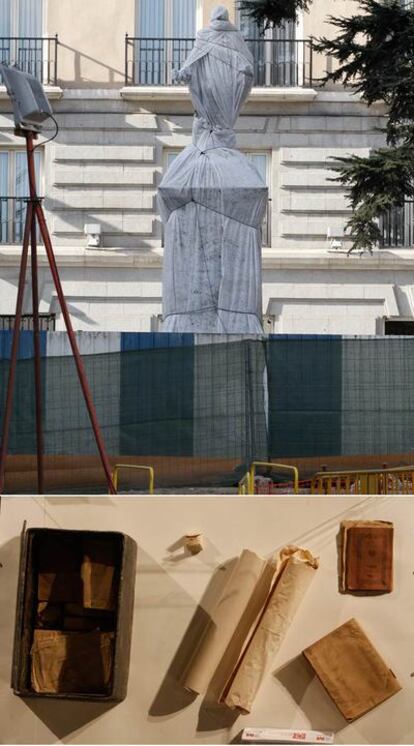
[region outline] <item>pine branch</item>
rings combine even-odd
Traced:
[[[331,179],[348,186],[348,197],[353,213],[346,227],[353,239],[352,250],[367,250],[371,252],[378,243],[381,237],[378,220],[390,209],[402,206],[407,198],[414,198],[414,147],[409,144],[398,147],[377,149],[366,158],[354,155],[344,158],[333,158],[334,168],[339,175]]]
[[[368,250],[372,254],[374,249],[381,240],[381,232],[378,221],[378,216],[373,214],[366,206],[361,206],[358,210],[354,211],[351,217],[347,223],[346,228],[352,236],[353,240],[353,244],[348,253],[349,254],[355,251],[363,252]]]
[[[329,21],[337,30],[337,35],[332,40],[324,37],[315,42],[316,51],[332,56],[338,63],[333,71],[326,73],[322,83],[333,82],[342,84],[360,92],[369,105],[382,99],[390,108],[390,116],[393,121],[401,117],[402,109],[410,119],[414,112],[413,82],[414,66],[414,7],[404,7],[399,0],[359,0],[360,11],[357,15],[346,18],[330,17]]]
[[[322,38],[315,43],[316,51],[332,57],[336,62],[333,71],[326,73],[323,82],[339,83],[359,93],[369,106],[381,100],[387,105],[388,116],[384,133],[388,147],[375,150],[366,159],[358,156],[336,159],[334,167],[338,174],[335,180],[347,187],[347,194],[353,213],[346,226],[353,239],[352,250],[373,250],[380,240],[379,218],[388,210],[404,204],[405,199],[414,197],[414,3],[404,6],[400,0],[359,0],[357,14],[346,18],[330,17],[330,22],[336,32],[334,39]],[[308,11],[312,0],[237,0],[241,12],[251,18],[261,30],[296,20],[300,11]]]
[[[279,26],[288,21],[297,21],[300,12],[308,12],[312,0],[237,0],[237,4],[243,15],[253,20],[263,32],[270,27]]]
[[[334,58],[337,63],[333,71],[326,73],[323,83],[339,83],[360,93],[369,106],[381,100],[387,105],[387,119],[384,131],[388,147],[375,150],[366,158],[355,156],[335,160],[335,169],[339,172],[335,180],[347,187],[347,195],[354,213],[346,225],[353,239],[352,250],[372,250],[381,238],[379,223],[381,216],[391,209],[403,205],[405,200],[414,196],[414,10],[413,4],[404,7],[400,0],[359,0],[358,14],[347,18],[329,18],[337,33],[334,39],[322,38],[315,43],[315,49]]]

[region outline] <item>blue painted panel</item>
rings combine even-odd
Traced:
[[[28,359],[33,358],[34,354],[33,343],[33,331],[21,331],[19,342],[19,359]],[[0,359],[10,359],[13,333],[12,331],[0,331]],[[46,358],[47,336],[47,332],[43,331],[40,334],[40,340],[41,356]]]

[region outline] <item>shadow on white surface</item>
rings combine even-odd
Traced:
[[[173,566],[181,563],[193,556],[187,546],[187,536],[183,535],[176,541],[167,548],[168,555],[163,558],[163,566]],[[199,561],[213,572],[217,570],[220,565],[220,560],[221,556],[217,548],[208,537],[201,534],[202,538],[203,549],[197,556]],[[207,603],[205,598],[202,603]]]
[[[210,581],[199,604],[196,609],[159,689],[151,705],[148,713],[150,717],[160,717],[175,713],[189,706],[196,699],[198,695],[185,689],[182,683],[187,669],[199,645],[207,631],[212,624],[211,611],[217,601],[220,597],[227,581],[229,573],[238,559],[233,559],[216,569]],[[159,572],[165,572],[161,567]]]
[[[311,729],[315,730],[339,732],[349,725],[330,698],[320,682],[313,673],[303,656],[299,655],[291,660],[272,675],[282,684],[305,715],[309,722]]]
[[[25,704],[44,724],[60,740],[81,729],[93,721],[97,720],[119,704],[115,702],[104,703],[88,702],[80,702],[69,700],[47,699],[40,699],[22,698]]]

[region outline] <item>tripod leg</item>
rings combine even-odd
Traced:
[[[38,273],[37,250],[36,221],[35,213],[33,213],[33,218],[31,228],[31,260],[32,282],[33,325],[34,335],[34,356],[35,390],[36,426],[37,450],[37,466],[38,494],[44,495],[44,443],[42,421],[42,391],[41,368],[40,341],[39,312]]]
[[[50,268],[64,319],[81,386],[91,422],[96,442],[105,474],[110,494],[116,494],[116,490],[112,479],[110,462],[107,456],[96,413],[88,383],[82,359],[80,355],[61,283],[50,237],[41,204],[37,202],[35,207],[40,229],[49,263]]]
[[[41,370],[40,339],[39,314],[38,273],[37,248],[37,237],[36,216],[34,206],[33,208],[31,230],[31,262],[32,284],[33,327],[34,337],[34,356],[35,390],[36,430],[37,454],[37,470],[38,494],[44,494],[44,443],[42,421],[42,393]],[[30,195],[33,206],[36,199],[36,177],[34,157],[34,140],[32,132],[26,132],[26,138],[28,173]]]
[[[31,231],[31,226],[34,219],[33,205],[30,201],[27,205],[22,254],[20,268],[16,306],[15,316],[13,332],[10,365],[6,398],[3,420],[1,448],[0,449],[0,494],[4,491],[5,472],[5,465],[7,453],[11,419],[13,399],[19,344],[21,320],[27,267],[28,254]]]

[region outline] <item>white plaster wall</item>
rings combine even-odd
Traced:
[[[124,41],[126,32],[134,36],[135,18],[135,0],[124,0],[120,3],[115,0],[100,0],[100,2],[84,2],[84,0],[47,0],[47,35],[58,34],[60,43],[58,51],[58,76],[60,84],[71,87],[111,87],[122,85],[124,80]]]
[[[90,82],[79,82],[79,88],[64,88],[62,99],[52,101],[60,127],[58,140],[46,146],[40,192],[45,195],[46,214],[76,330],[150,331],[162,310],[162,228],[156,205],[157,188],[165,168],[167,151],[181,149],[191,142],[192,109],[188,96],[178,97],[174,88],[162,96],[156,90],[149,99],[115,87],[90,87]],[[243,149],[268,153],[269,168],[271,240],[263,251],[263,314],[269,317],[268,332],[295,333],[373,334],[382,332],[384,315],[414,317],[414,251],[380,251],[373,257],[345,257],[350,243],[343,230],[351,212],[342,189],[330,180],[333,174],[331,157],[354,153],[364,155],[383,141],[378,129],[384,113],[380,106],[367,109],[358,98],[342,91],[306,91],[306,99],[291,91],[272,91],[268,101],[250,98],[237,124],[238,146]],[[14,310],[20,247],[0,245],[0,313],[12,314]],[[50,277],[41,258],[40,289],[41,311],[58,313],[57,330],[63,327]],[[22,142],[14,134],[9,104],[0,98],[0,147],[22,147]],[[87,250],[84,226],[93,221],[102,226],[102,250]],[[327,232],[343,241],[343,254],[334,255],[328,252]],[[335,0],[335,10],[348,10],[352,3]],[[324,10],[318,0],[311,16],[317,19]],[[30,288],[25,298],[25,311],[30,313]],[[132,18],[133,2],[122,11]],[[109,0],[102,13],[112,12]]]
[[[270,318],[271,325],[265,331],[286,334],[383,334],[385,317],[414,318],[414,278],[413,255],[411,251],[381,251],[361,257],[331,254],[325,251],[264,252],[263,293],[263,314]],[[63,249],[58,249],[57,257],[64,289],[75,329],[94,331],[156,331],[156,319],[162,312],[161,256],[157,253],[148,264],[138,256],[119,250],[115,258],[105,251],[78,251],[70,255]],[[17,251],[12,264],[8,250],[2,250],[0,256],[7,264],[0,269],[0,314],[13,314],[17,288]],[[56,313],[56,329],[64,329],[63,319],[48,268],[42,255],[42,266],[39,277],[42,313]],[[28,277],[23,311],[31,314],[31,290]]]
[[[41,191],[45,196],[46,214],[76,329],[150,331],[161,311],[162,230],[156,203],[156,190],[166,165],[166,152],[184,147],[191,141],[192,109],[188,99],[176,100],[173,93],[163,100],[155,95],[150,101],[121,97],[119,89],[65,89],[62,99],[53,103],[60,126],[59,140],[46,146]],[[414,251],[380,251],[373,257],[345,257],[350,241],[342,234],[350,212],[342,190],[330,180],[333,174],[330,158],[351,152],[365,154],[382,140],[377,130],[383,111],[379,108],[368,109],[348,93],[324,91],[312,94],[313,101],[284,100],[276,92],[269,102],[250,100],[237,124],[239,148],[268,153],[271,202],[271,242],[263,251],[263,313],[270,317],[269,331],[288,333],[376,333],[382,330],[383,315],[413,316]],[[14,310],[20,248],[1,245],[0,250],[0,313],[11,314]],[[21,147],[23,142],[14,136],[8,102],[0,100],[0,147]],[[63,328],[48,271],[41,269],[41,311],[58,313],[57,329]],[[84,225],[94,221],[102,225],[102,250],[87,250]],[[333,255],[328,252],[327,232],[342,239],[344,254]],[[25,299],[25,312],[30,312],[30,290]]]
[[[414,743],[413,696],[414,597],[413,588],[412,537],[414,530],[414,507],[410,499],[389,496],[382,498],[304,498],[172,497],[143,498],[3,498],[0,519],[0,713],[0,742],[5,743],[51,744],[56,743],[230,743],[243,727],[252,726],[334,729],[336,743],[379,744]],[[85,703],[51,702],[26,703],[12,694],[9,686],[20,531],[24,520],[31,526],[125,531],[135,538],[139,546],[129,693],[125,702],[110,709]],[[291,627],[274,666],[274,674],[267,677],[257,697],[252,714],[225,725],[219,714],[210,716],[208,729],[197,730],[201,697],[192,702],[170,680],[162,698],[156,696],[217,566],[240,553],[245,546],[266,556],[286,543],[303,544],[320,556],[321,567]],[[346,725],[318,681],[311,677],[299,656],[302,649],[353,616],[358,619],[404,687],[400,693],[353,724]],[[337,556],[336,539],[341,519],[381,519],[395,522],[395,590],[389,595],[360,598],[337,593]],[[190,530],[201,530],[205,538],[205,551],[196,557],[184,557],[179,539]]]

